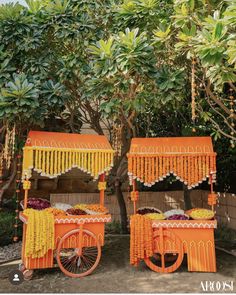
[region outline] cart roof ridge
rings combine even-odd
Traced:
[[[112,147],[107,139],[104,135],[84,134],[66,133],[57,132],[36,131],[30,131],[27,138],[25,146],[27,147],[42,148],[49,148],[70,149],[103,150],[108,150],[113,151]]]
[[[130,150],[128,155],[147,154],[155,154],[159,155],[161,154],[165,155],[171,154],[175,155],[180,154],[184,155],[187,154],[205,154],[214,153],[211,137],[158,137],[154,138],[132,138]]]

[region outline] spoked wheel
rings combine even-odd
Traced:
[[[155,232],[153,237],[154,243],[154,253],[152,257],[146,258],[144,260],[147,266],[155,272],[166,273],[174,272],[181,264],[184,256],[183,246],[181,240],[175,235],[169,231],[161,228]]]
[[[22,263],[20,263],[19,265],[19,269],[22,273],[25,281],[26,280],[27,281],[32,279],[33,275],[33,270],[27,269],[26,268],[24,264]]]
[[[27,269],[23,271],[24,280],[28,281],[32,279],[33,275],[33,270],[32,270]]]
[[[62,272],[68,276],[76,278],[82,277],[90,274],[97,266],[100,260],[101,256],[101,247],[96,236],[91,232],[87,230],[82,230],[82,234],[80,229],[71,231],[62,237],[62,238],[58,245],[57,250],[57,262]],[[80,237],[81,241],[77,243],[75,248],[74,242],[71,248],[70,246],[65,247],[65,245],[70,245],[70,240],[75,237]],[[90,241],[88,245],[84,244],[84,240]]]

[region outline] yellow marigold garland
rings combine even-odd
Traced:
[[[131,216],[130,233],[130,264],[137,266],[140,260],[153,255],[153,251],[152,230],[152,225],[151,220],[144,215],[142,215],[137,214]]]
[[[41,210],[27,209],[23,212],[28,218],[28,222],[27,226],[25,246],[25,257],[38,258],[43,257],[50,249],[54,249],[55,236],[54,229],[54,216],[51,211],[45,210]]]

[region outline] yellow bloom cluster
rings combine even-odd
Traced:
[[[55,216],[61,216],[66,215],[66,212],[63,210],[56,208],[50,207],[45,209],[46,211],[51,213]]]
[[[106,184],[108,183],[104,182],[98,182],[98,188],[99,192],[101,190],[106,190]]]
[[[208,219],[212,219],[214,216],[214,212],[210,210],[206,209],[193,209],[190,214],[189,214],[191,218],[196,219],[203,219],[201,220]]]
[[[73,207],[76,209],[86,210],[87,209],[87,205],[85,204],[78,204]]]
[[[24,180],[23,183],[23,189],[25,190],[29,190],[31,187],[31,182],[28,180]]]
[[[54,215],[46,210],[41,210],[27,209],[22,213],[28,217],[28,221],[26,233],[25,250],[25,257],[38,258],[43,257],[47,253],[49,249],[54,249],[55,236],[54,229]]]
[[[165,219],[165,215],[161,213],[149,213],[145,215],[147,217],[153,220],[164,220]]]
[[[104,213],[104,214],[107,213],[108,209],[107,211],[107,208],[99,204],[88,204],[87,207],[87,209],[95,212]]]

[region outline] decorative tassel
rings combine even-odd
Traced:
[[[154,162],[155,160],[153,156],[152,158],[152,164],[151,162],[152,169],[152,173],[151,182],[154,183],[155,181],[155,166]]]
[[[20,188],[21,182],[20,184],[21,168],[21,155],[17,155],[17,174],[15,187],[16,189],[16,199],[15,218],[14,233],[13,242],[18,242],[19,238],[18,235],[19,211],[19,200]]]
[[[38,150],[38,166],[37,167],[38,171],[41,171],[42,169],[42,151],[40,150]]]
[[[160,156],[159,159],[159,178],[161,178],[163,173],[162,160],[162,156]]]
[[[53,161],[54,157],[54,151],[51,151],[50,166],[50,175],[53,175],[54,173],[54,159]]]
[[[159,170],[160,172],[159,165],[159,158],[157,157],[155,157],[155,165],[156,169],[155,180],[156,182],[159,178],[159,172],[160,174]]]
[[[146,155],[144,159],[145,163],[145,169],[144,174],[145,172],[145,177],[144,181],[147,185],[148,181],[148,164]]]
[[[141,157],[141,177],[140,177],[143,183],[145,181],[144,172],[144,157]]]
[[[46,175],[49,175],[50,170],[49,172],[50,165],[49,161],[50,157],[50,153],[48,150],[46,153],[45,159],[46,157],[46,171],[45,169]]]
[[[91,171],[91,152],[88,152],[88,158],[87,162],[88,160],[87,165],[87,170],[90,171]],[[101,154],[101,162],[103,158],[103,154]],[[102,165],[101,165],[102,167],[104,166]]]
[[[68,156],[68,151],[65,151],[65,172],[68,171],[69,167],[69,158],[68,160],[69,156],[68,158],[69,154]]]
[[[133,174],[136,175],[137,175],[137,159],[135,156],[133,159]]]

